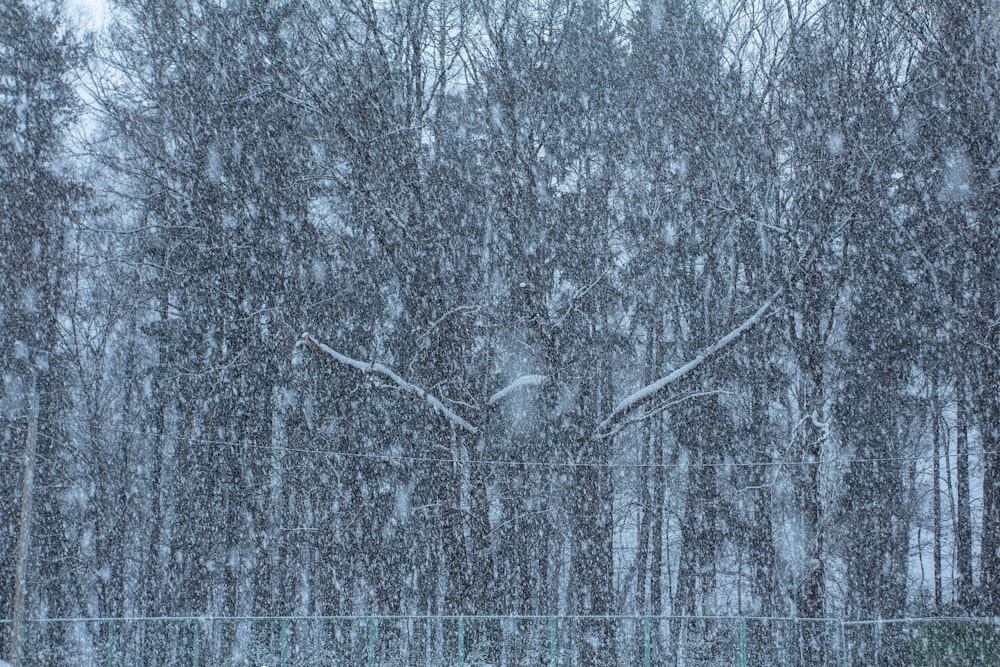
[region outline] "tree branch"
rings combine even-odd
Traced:
[[[655,399],[666,389],[727,347],[760,321],[769,310],[781,293],[780,289],[772,295],[752,316],[700,353],[693,359],[662,378],[636,391],[618,403],[609,416],[598,425],[594,436],[601,437],[620,420],[649,401]]]
[[[405,380],[388,367],[380,363],[375,362],[367,363],[351,358],[336,351],[315,339],[308,333],[303,333],[301,338],[309,347],[330,357],[365,374],[374,374],[382,376],[397,385],[401,390],[415,395],[422,399],[430,405],[434,411],[442,415],[454,425],[474,434],[478,432],[477,428],[472,425],[446,406],[441,400],[420,387]]]
[[[547,381],[547,376],[538,374],[532,374],[530,375],[524,375],[517,378],[505,387],[493,394],[489,399],[487,404],[492,406],[504,398],[510,393],[520,388],[530,386],[537,386],[542,384]]]

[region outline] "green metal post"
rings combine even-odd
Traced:
[[[458,667],[463,667],[465,662],[464,632],[464,617],[459,617],[458,624]]]
[[[838,667],[845,667],[847,660],[847,652],[846,639],[843,622],[841,619],[838,628],[840,637],[838,652]]]
[[[738,663],[739,667],[747,667],[747,636],[746,638],[747,626],[746,619],[741,617],[740,619],[739,638],[739,646]]]
[[[644,640],[643,663],[643,667],[650,667],[651,663],[651,636],[650,619],[644,616],[643,621]]]
[[[108,633],[107,648],[106,663],[107,667],[113,667],[114,630],[114,621],[108,621]]]
[[[200,621],[196,620],[194,625],[193,638],[193,667],[198,667],[200,654]]]
[[[26,621],[23,628],[23,637],[21,645],[21,650],[20,661],[18,664],[22,665],[27,664],[30,653],[30,642],[31,636],[29,622]]]
[[[553,616],[550,620],[550,667],[556,667],[556,657],[557,635],[557,619]]]
[[[374,618],[368,618],[368,667],[374,667],[375,663],[375,647],[376,627]]]
[[[281,647],[280,662],[281,667],[287,667],[287,644],[288,622],[288,618],[283,618],[281,622],[281,626],[280,643]]]

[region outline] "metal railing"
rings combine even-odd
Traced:
[[[845,661],[848,665],[900,664],[915,667],[960,667],[1000,665],[1000,618],[951,617],[947,618],[925,618],[843,621]]]
[[[22,667],[73,665],[95,667],[144,667],[148,665],[288,667],[337,666],[341,665],[377,667],[421,665],[467,667],[596,665],[734,667],[817,664],[825,667],[879,664],[911,664],[917,667],[1000,664],[1000,619],[900,619],[879,621],[746,617],[636,616],[296,616],[92,618],[33,619],[25,622]],[[8,621],[0,623],[0,631],[9,630]]]

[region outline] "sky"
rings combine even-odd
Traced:
[[[108,0],[66,0],[66,10],[68,15],[78,17],[84,25],[94,29],[102,27],[107,21],[109,17],[109,13]]]

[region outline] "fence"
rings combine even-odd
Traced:
[[[96,667],[143,667],[147,665],[280,667],[347,666],[389,667],[418,665],[471,667],[599,665],[725,667],[817,664],[824,667],[884,664],[942,667],[1000,664],[1000,619],[917,619],[878,621],[735,617],[596,616],[333,616],[325,617],[193,617],[38,619],[25,623],[22,667],[72,665]],[[814,651],[806,652],[809,641],[815,642]]]

